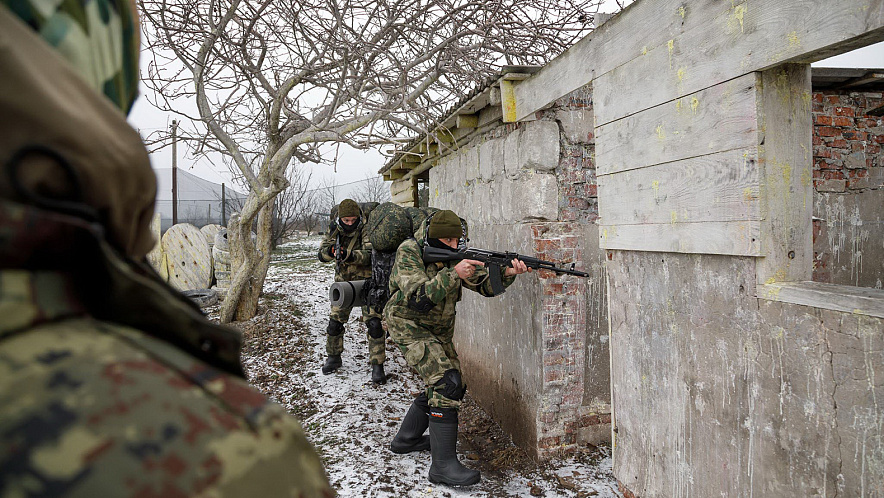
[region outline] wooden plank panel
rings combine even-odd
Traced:
[[[749,0],[699,24],[695,24],[674,38],[649,47],[648,53],[597,77],[594,98],[597,125],[605,124],[634,112],[657,105],[754,71],[763,70],[794,59],[817,60],[815,54],[834,44],[855,38],[859,32],[872,31],[866,38],[877,41],[884,38],[884,0],[869,2],[801,0]],[[689,3],[686,7],[688,18],[695,13]]]
[[[514,90],[517,102],[516,119],[521,120],[546,106],[557,99],[591,82],[595,77],[611,70],[676,37],[686,29],[699,25],[737,6],[744,4],[746,0],[693,0],[689,3],[682,0],[663,0],[651,1],[643,0],[632,4],[549,63],[540,71],[527,80],[518,84]]]
[[[762,73],[762,90],[759,103],[760,126],[765,130],[765,141],[759,148],[759,160],[764,188],[762,195],[763,237],[767,254],[756,264],[756,284],[766,284],[774,282],[811,280],[813,263],[812,220],[813,189],[812,182],[812,127],[809,97],[811,90],[811,73],[809,64],[790,64]]]
[[[606,225],[679,223],[705,221],[733,221],[760,220],[760,187],[757,155],[754,149],[736,150],[677,161],[598,177],[599,208],[600,217]]]
[[[760,221],[732,221],[730,222],[707,222],[672,224],[652,224],[611,226],[599,225],[600,247],[604,249],[637,250],[661,252],[715,254],[727,255],[762,256],[760,240]]]
[[[414,206],[414,192],[411,190],[406,190],[393,195],[392,196],[392,202],[405,206]]]
[[[805,282],[780,283],[764,285],[759,288],[758,297],[770,300],[808,306],[815,308],[833,310],[860,315],[884,318],[884,290],[868,288],[843,286],[806,281]]]
[[[758,142],[756,107],[756,74],[750,74],[685,97],[644,111],[596,128],[597,175],[602,175],[734,149],[750,149],[756,147]]]
[[[394,195],[404,191],[411,191],[412,187],[412,182],[410,178],[406,180],[401,180],[393,181],[390,187],[391,195]]]

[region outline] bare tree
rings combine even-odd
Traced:
[[[295,160],[302,162],[326,162],[321,144],[338,143],[362,149],[390,142],[406,134],[427,132],[427,125],[502,65],[543,64],[587,32],[600,0],[306,0],[294,2],[263,0],[139,0],[145,39],[153,57],[144,81],[152,93],[148,98],[155,106],[191,119],[191,128],[181,128],[181,140],[189,140],[197,153],[221,152],[231,158],[250,188],[239,218],[228,227],[235,272],[221,314],[222,322],[253,317],[269,261],[272,200],[287,187],[285,172]],[[257,246],[249,242],[249,228],[257,220]],[[187,100],[196,104],[195,112],[187,112]]]
[[[353,199],[359,202],[374,202],[383,203],[391,200],[391,195],[389,187],[381,176],[374,176],[366,175],[365,179],[354,192],[352,195]]]

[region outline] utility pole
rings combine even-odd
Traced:
[[[177,120],[172,120],[172,129],[172,225],[176,225],[178,223],[177,212],[178,197],[177,186],[177,128],[178,124]]]
[[[226,219],[226,196],[225,183],[221,183],[222,189],[221,195],[222,193],[221,206],[221,221],[222,219],[221,225],[226,227],[227,222]]]

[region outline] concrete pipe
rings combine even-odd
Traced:
[[[352,281],[336,282],[331,285],[329,292],[329,299],[332,306],[337,306],[343,308],[356,307],[366,305],[366,291],[368,290],[365,286],[368,280],[359,280],[357,281]]]

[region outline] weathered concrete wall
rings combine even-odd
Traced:
[[[461,146],[430,170],[430,205],[455,211],[469,220],[471,246],[513,251],[561,263],[578,262],[578,268],[591,273],[591,279],[582,279],[545,272],[523,275],[503,296],[487,299],[467,291],[460,306],[456,342],[470,392],[521,447],[540,457],[573,449],[580,444],[610,440],[610,401],[608,331],[603,258],[598,248],[597,209],[595,198],[591,96],[585,88],[565,98],[531,122],[499,126]]]
[[[636,496],[824,496],[884,496],[884,414],[880,408],[884,393],[884,320],[756,299],[751,295],[755,279],[754,258],[613,251],[607,263],[611,293],[618,296],[618,306],[610,308],[616,329],[611,346],[618,354],[612,369],[617,450],[630,458],[615,459],[615,475]]]
[[[884,103],[881,92],[822,91],[813,93],[814,201],[814,258],[813,281],[876,288],[884,288],[884,154],[881,147],[884,142],[884,117],[867,114]]]

